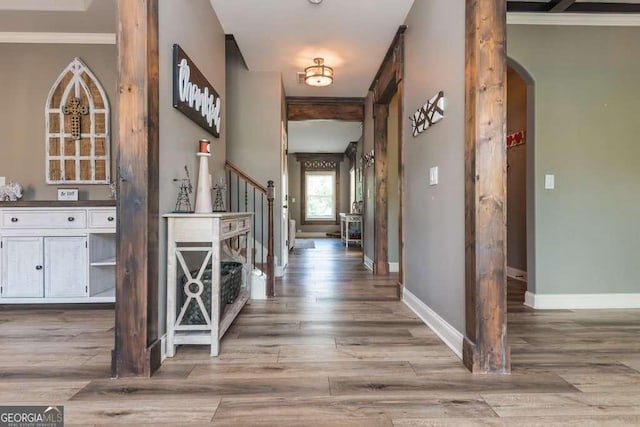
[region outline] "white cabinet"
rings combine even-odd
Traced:
[[[115,288],[116,212],[115,207],[102,205],[97,207],[68,206],[48,206],[43,202],[19,203],[17,207],[6,207],[9,203],[0,203],[0,304],[25,303],[66,303],[115,302]]]
[[[43,239],[39,237],[7,237],[2,239],[1,247],[2,253],[1,265],[2,275],[2,297],[11,298],[40,298],[44,297],[43,278]]]
[[[79,297],[86,296],[88,292],[87,271],[86,267],[87,263],[87,237],[48,237],[44,239],[44,252],[45,266],[44,271],[45,297],[55,298],[66,297]]]

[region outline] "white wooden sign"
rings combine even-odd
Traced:
[[[75,189],[59,189],[57,190],[58,194],[58,200],[61,201],[78,201],[78,190],[77,188]]]

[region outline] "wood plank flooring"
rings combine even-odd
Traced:
[[[526,284],[509,281],[509,330],[514,374],[507,376],[473,376],[466,371],[461,362],[396,296],[396,277],[374,277],[363,267],[359,248],[344,249],[337,240],[315,239],[315,249],[293,249],[286,275],[276,283],[277,298],[267,301],[252,301],[243,310],[223,340],[219,358],[210,358],[207,346],[180,346],[175,358],[167,359],[153,379],[109,379],[110,354],[113,344],[114,311],[110,309],[2,308],[0,319],[0,404],[64,404],[67,425],[111,425],[115,424],[185,426],[492,426],[515,425],[540,426],[605,426],[640,425],[640,310],[568,311],[534,311],[522,305]]]

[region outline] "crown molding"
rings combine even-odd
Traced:
[[[509,12],[507,15],[507,24],[512,25],[547,25],[570,26],[640,26],[640,14],[608,14],[578,13],[539,13],[517,12]]]
[[[115,33],[61,33],[31,32],[0,32],[0,43],[15,43],[38,44],[91,44],[116,45],[116,37]]]

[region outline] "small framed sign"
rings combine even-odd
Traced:
[[[71,188],[67,189],[59,189],[57,190],[58,194],[58,201],[78,201],[78,189],[76,188]]]

